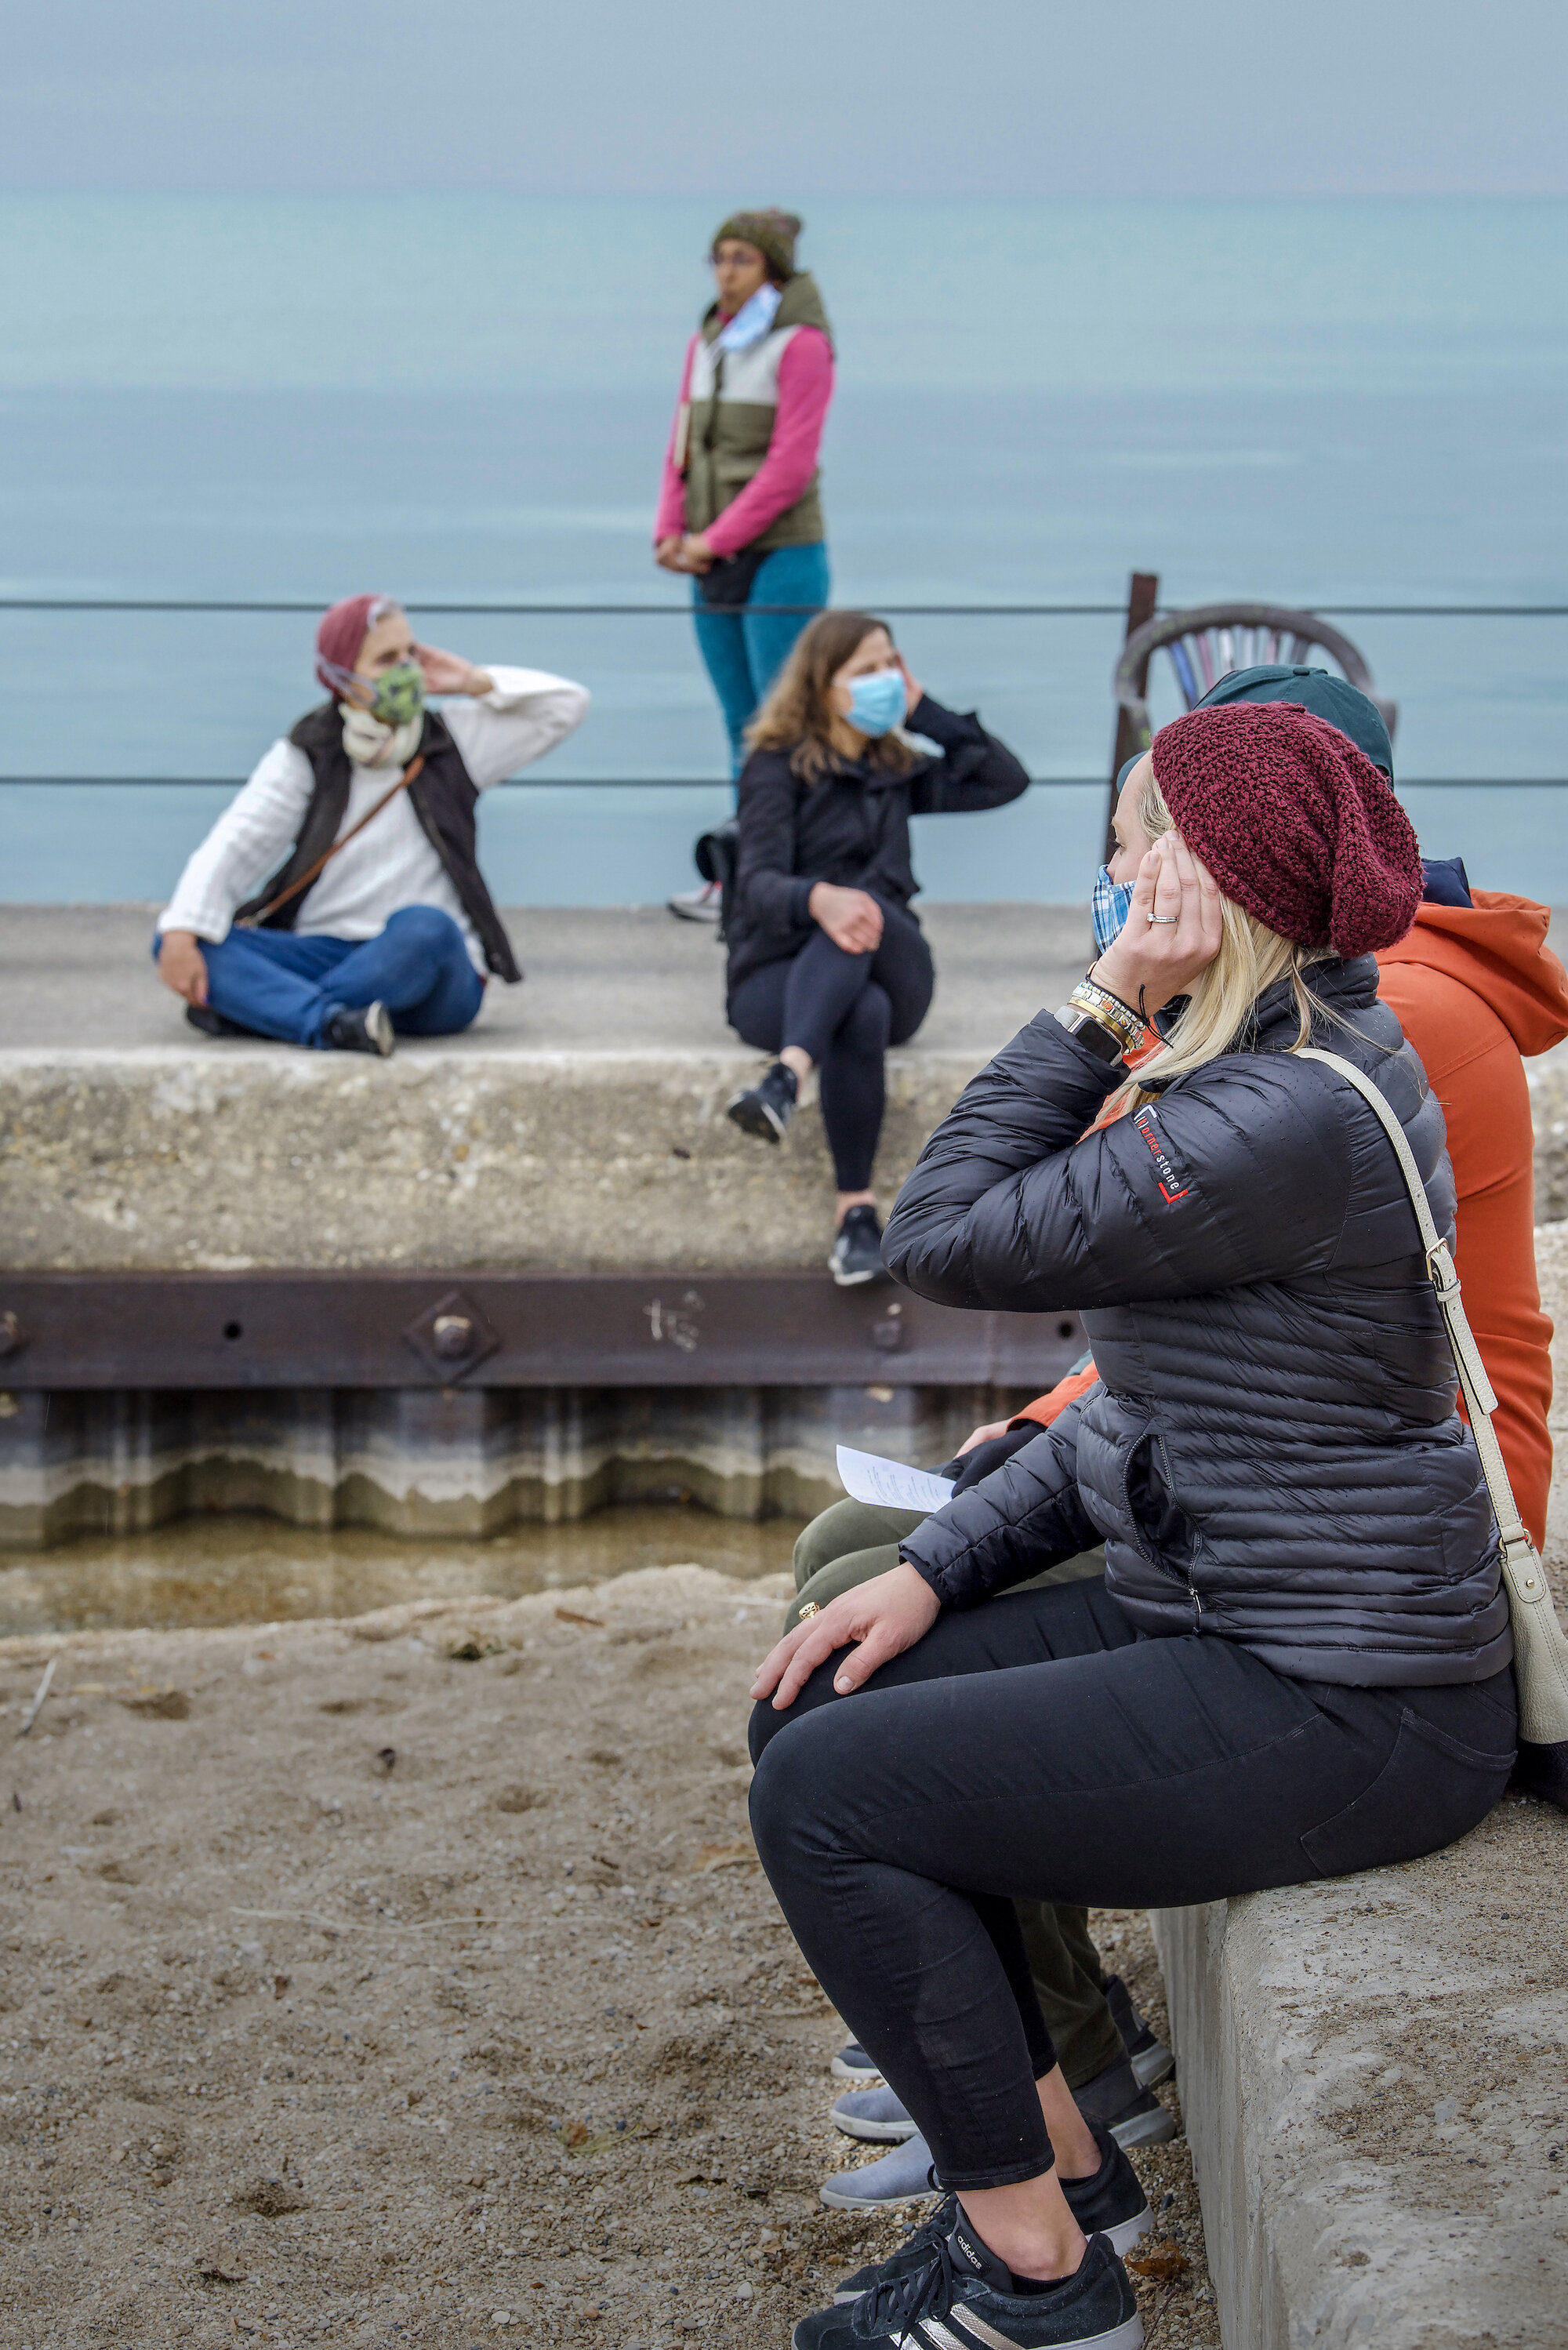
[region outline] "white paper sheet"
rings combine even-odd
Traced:
[[[953,1481],[842,1445],[836,1448],[836,1469],[849,1496],[885,1508],[929,1513],[940,1508],[952,1494]]]

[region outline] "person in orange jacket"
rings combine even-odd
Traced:
[[[1546,944],[1551,910],[1524,897],[1470,889],[1461,859],[1425,860],[1427,894],[1407,937],[1378,955],[1381,993],[1417,1053],[1444,1112],[1457,1195],[1455,1255],[1470,1324],[1499,1403],[1493,1425],[1521,1517],[1538,1548],[1543,1544],[1551,1475],[1552,1324],[1541,1308],[1533,1244],[1533,1126],[1523,1062],[1568,1038],[1568,971]],[[1075,2095],[1126,2144],[1147,2142],[1159,2134],[1149,2085],[1162,2076],[1166,2053],[1127,2005],[1118,1978],[1105,1978],[1084,1911],[1065,1905],[1021,1905],[1033,1970]],[[895,1562],[906,1523],[852,1503],[825,1512],[796,1544],[796,1596],[785,1622]],[[1204,701],[1297,701],[1348,734],[1392,780],[1392,747],[1380,712],[1366,695],[1324,671],[1279,667],[1231,673]],[[967,1485],[1054,1420],[1097,1377],[1088,1356],[1062,1380],[1009,1418],[976,1428],[944,1471]],[[836,2182],[833,2201],[857,2205],[892,2199],[865,2191],[886,2167],[889,2191],[919,2163],[919,2144],[911,2139],[883,2163]],[[1089,1556],[1053,1571],[1054,1577],[1089,1570]],[[834,2068],[848,2079],[857,2071],[846,2048]],[[1128,2102],[1123,2049],[1140,2094]],[[1096,899],[1113,895],[1103,874]]]

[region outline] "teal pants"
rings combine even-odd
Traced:
[[[1088,1929],[1086,1908],[1022,1900],[1016,1904],[1042,2011],[1070,2088],[1077,2088],[1125,2056],[1123,2042],[1106,2001],[1100,1957]],[[846,1499],[831,1505],[805,1529],[794,1547],[795,1596],[786,1611],[784,1630],[794,1628],[806,1604],[820,1606],[898,1565],[899,1542],[923,1523],[923,1514],[897,1512]],[[1094,1550],[1060,1564],[1019,1587],[1025,1589],[1105,1574],[1104,1551]]]

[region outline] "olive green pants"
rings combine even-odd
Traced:
[[[1125,2056],[1123,2043],[1106,2000],[1101,1960],[1087,1928],[1087,1911],[1083,1906],[1021,1901],[1016,1905],[1043,2012],[1070,2087],[1077,2088]],[[813,1602],[818,1607],[898,1565],[898,1544],[923,1523],[923,1513],[897,1512],[847,1499],[831,1505],[805,1529],[794,1547],[795,1596],[785,1615],[785,1632],[798,1624],[802,1608]],[[1104,1552],[1096,1549],[1063,1563],[1016,1588],[1025,1589],[1104,1574]]]

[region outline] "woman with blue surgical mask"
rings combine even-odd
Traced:
[[[1093,885],[1091,905],[1093,931],[1096,960],[1108,952],[1125,925],[1132,899],[1137,860],[1132,859],[1130,878],[1121,880],[1115,879],[1111,866],[1101,865]],[[1118,802],[1123,785],[1142,754],[1138,753],[1124,764],[1117,776],[1116,791]],[[1122,866],[1129,862],[1126,847],[1118,847],[1116,863]]]
[[[740,777],[737,858],[726,916],[728,1019],[744,1040],[774,1056],[758,1083],[736,1092],[727,1114],[745,1132],[774,1145],[783,1141],[806,1076],[818,1069],[821,1109],[836,1179],[836,1231],[828,1265],[840,1286],[884,1278],[872,1171],[885,1106],[884,1052],[916,1034],[930,1003],[935,974],[929,948],[909,904],[919,889],[910,865],[909,816],[991,809],[1019,797],[1029,780],[1015,756],[970,715],[950,712],[913,681],[885,624],[864,613],[830,611],[811,620],[748,732],[749,754]],[[935,746],[934,754],[916,749],[909,733]]]

